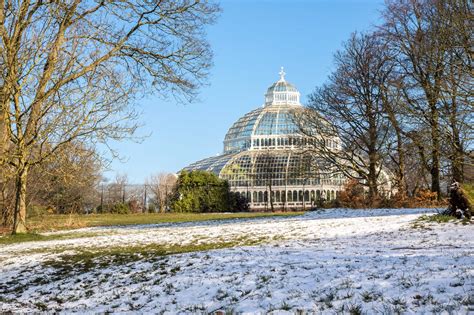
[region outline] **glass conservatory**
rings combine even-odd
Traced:
[[[285,80],[285,74],[282,69],[280,73],[280,79],[269,87],[265,96],[265,102],[263,106],[246,114],[235,122],[228,131],[224,140],[224,152],[220,155],[201,160],[188,166],[183,170],[202,170],[214,172],[221,178],[228,180],[232,190],[244,196],[248,199],[252,209],[260,210],[269,209],[273,205],[273,209],[298,209],[311,208],[321,200],[334,200],[344,184],[344,176],[336,174],[329,166],[304,152],[305,145],[309,140],[301,136],[294,121],[294,114],[303,109],[300,100],[300,94],[294,86]],[[340,148],[340,140],[336,138],[326,139],[326,143],[336,150]]]

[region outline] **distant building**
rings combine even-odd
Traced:
[[[297,209],[310,208],[320,200],[334,200],[343,186],[345,179],[341,174],[337,174],[327,166],[323,167],[323,163],[319,163],[312,157],[303,153],[309,139],[301,136],[293,118],[295,113],[303,109],[300,100],[300,93],[293,85],[285,80],[285,74],[282,69],[279,80],[270,86],[266,92],[264,105],[246,114],[234,123],[225,136],[223,154],[205,159],[194,163],[183,170],[202,170],[214,172],[221,178],[228,180],[232,190],[246,197],[249,201],[252,209],[260,210],[269,209],[272,201],[274,209]],[[338,151],[341,147],[341,140],[335,137],[330,139],[325,139],[325,144]]]

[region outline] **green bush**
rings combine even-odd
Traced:
[[[99,213],[105,213],[122,214],[126,214],[130,213],[130,208],[128,204],[120,202],[114,204],[101,206],[100,205],[96,208],[96,212]]]
[[[243,200],[237,198],[234,194],[230,192],[230,188],[228,182],[221,179],[216,175],[212,173],[203,171],[184,171],[180,173],[177,181],[176,190],[173,197],[171,207],[172,211],[177,212],[193,212],[197,213],[239,211],[244,211],[245,206]]]
[[[464,184],[463,183],[462,188],[465,192],[472,206],[474,203],[474,184]]]
[[[234,192],[230,192],[230,207],[231,211],[236,212],[246,212],[250,210],[249,202],[247,198],[239,194]]]

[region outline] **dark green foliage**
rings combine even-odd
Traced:
[[[250,210],[249,203],[248,199],[245,197],[239,194],[234,192],[230,192],[230,196],[231,210],[235,212],[245,212]]]
[[[180,173],[177,183],[175,195],[172,201],[172,210],[176,212],[216,212],[243,211],[245,207],[243,201],[237,198],[230,191],[229,184],[224,180],[220,179],[213,173],[202,171],[184,171]]]
[[[99,213],[105,213],[122,214],[126,214],[130,213],[130,208],[128,204],[126,203],[118,202],[110,205],[98,206],[96,210],[98,214]]]
[[[474,184],[465,184],[467,183],[461,185],[462,189],[464,192],[471,205],[474,205]],[[471,207],[471,211],[474,215],[474,209],[472,208]]]

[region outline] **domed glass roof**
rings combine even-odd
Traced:
[[[340,173],[335,172],[334,168],[313,154],[308,154],[305,149],[320,145],[316,140],[301,134],[295,120],[295,114],[305,110],[300,103],[300,94],[295,86],[285,80],[285,74],[282,69],[279,80],[271,85],[266,91],[264,105],[246,114],[237,120],[228,131],[224,140],[224,150],[223,154],[204,159],[187,166],[184,170],[200,170],[209,171],[228,181],[234,192],[248,199],[253,209],[266,209],[270,200],[276,207],[285,208],[305,208],[305,204],[312,205],[316,200],[325,199],[334,199],[337,191],[341,190],[345,180]],[[336,137],[325,138],[322,145],[338,150],[340,146],[340,140]]]
[[[252,148],[253,140],[267,136],[274,137],[280,135],[288,135],[298,133],[298,128],[294,122],[293,116],[295,110],[303,109],[299,101],[300,94],[296,88],[284,78],[285,74],[282,69],[280,72],[280,80],[271,85],[268,89],[265,95],[265,105],[261,108],[251,111],[236,121],[227,132],[224,142],[224,153],[238,152]]]
[[[267,94],[275,92],[298,92],[298,91],[295,87],[295,86],[288,82],[284,81],[277,81],[268,88],[267,93]]]
[[[281,135],[289,135],[298,133],[298,128],[294,121],[294,111],[300,108],[289,106],[270,106],[258,109],[248,113],[234,123],[225,136],[224,145],[224,152],[228,153],[233,152],[237,152],[251,148],[252,139],[263,138],[261,137],[269,136],[273,137]]]

